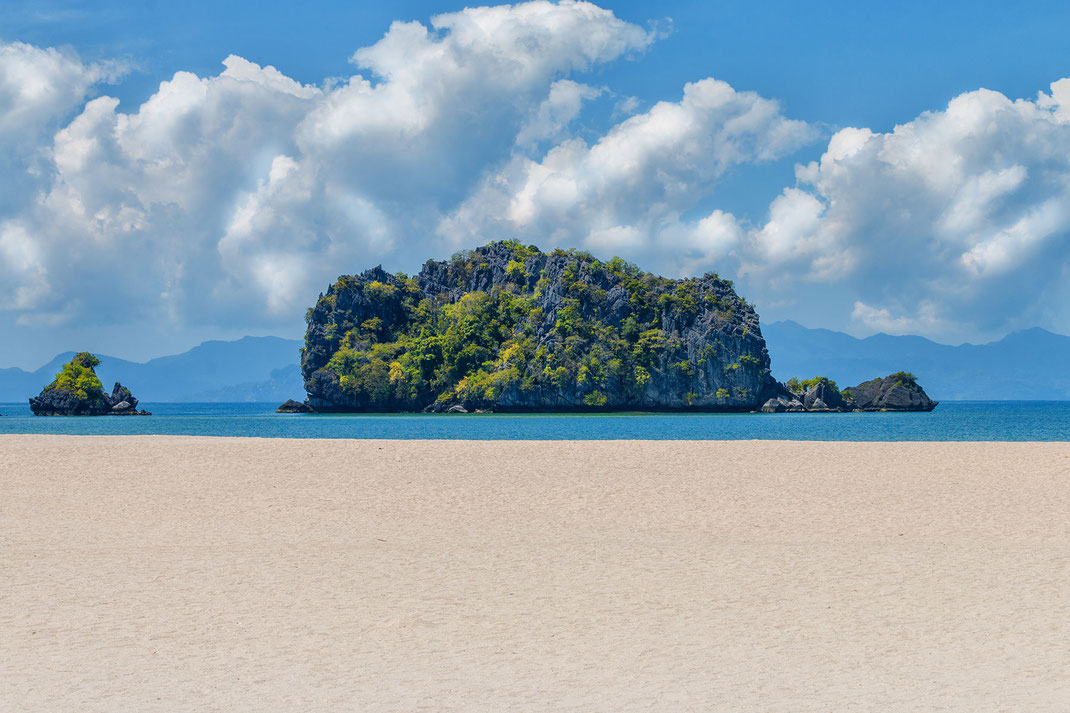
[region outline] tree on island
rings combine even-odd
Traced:
[[[91,407],[97,407],[102,406],[106,398],[103,389],[102,383],[95,373],[95,367],[100,364],[100,359],[89,353],[83,352],[76,355],[71,361],[64,365],[52,383],[45,390],[62,390],[71,394],[79,401]]]
[[[101,363],[98,358],[86,351],[75,355],[70,362],[64,365],[53,381],[37,396],[29,399],[31,410],[36,415],[150,415],[147,411],[137,411],[138,400],[117,381],[110,396],[105,393],[101,382],[93,369]]]

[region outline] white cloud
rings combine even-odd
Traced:
[[[0,309],[16,310],[31,307],[49,288],[46,277],[40,247],[32,238],[24,225],[16,221],[8,221],[0,224],[0,274],[9,273],[19,274],[22,278],[12,290],[0,294]]]
[[[653,35],[588,2],[539,2],[476,8],[435,16],[429,28],[417,22],[394,22],[386,36],[374,45],[357,51],[351,59],[370,77],[358,76],[331,92],[298,128],[298,142],[307,158],[318,163],[329,180],[360,185],[362,195],[378,203],[404,204],[409,212],[413,203],[431,202],[437,211],[443,203],[460,201],[489,164],[502,160],[544,99],[553,101],[553,83],[567,75],[645,48],[653,39]],[[558,94],[567,94],[569,85],[558,85]],[[571,89],[582,94],[578,83]]]
[[[1070,78],[1059,81],[1030,102],[979,89],[884,133],[849,127],[834,133],[820,159],[796,168],[797,182],[775,197],[760,225],[713,207],[718,187],[736,167],[787,157],[818,135],[813,126],[786,117],[777,102],[711,78],[686,84],[681,97],[642,110],[634,99],[619,100],[610,129],[591,141],[588,102],[617,100],[612,88],[584,83],[583,71],[645,49],[656,36],[589,3],[539,1],[438,15],[429,24],[394,23],[380,41],[353,54],[356,75],[312,86],[231,54],[214,77],[178,71],[132,112],[99,90],[122,73],[121,65],[84,63],[71,52],[0,43],[0,312],[24,325],[149,321],[248,329],[298,324],[305,307],[339,273],[404,259],[406,263],[507,236],[546,246],[581,246],[605,255],[617,253],[663,273],[739,272],[745,292],[760,304],[794,300],[809,290],[838,290],[858,326],[886,331],[997,331],[1069,315],[1064,300],[1070,221]]]
[[[20,42],[0,43],[0,221],[17,213],[48,180],[49,167],[47,140],[59,125],[79,109],[98,84],[115,81],[125,72],[125,66],[116,62],[84,64],[72,50],[43,49]]]
[[[722,270],[735,263],[742,248],[743,228],[732,214],[715,209],[711,214],[695,222],[685,222],[677,221],[663,227],[659,236],[658,248],[664,255],[668,255],[681,275],[695,275],[715,269]]]
[[[539,106],[532,117],[522,126],[516,138],[516,143],[523,147],[531,146],[543,140],[558,138],[564,130],[580,113],[583,102],[598,97],[604,90],[563,78],[553,83],[547,97]]]
[[[627,117],[637,112],[640,106],[639,98],[633,96],[621,97],[615,104],[613,112],[614,118]]]
[[[584,246],[602,253],[626,253],[642,246],[644,242],[644,236],[636,227],[628,225],[617,225],[607,228],[596,230],[588,234],[584,242]]]
[[[20,44],[0,46],[0,130],[24,138],[25,126],[55,124],[28,142],[44,160],[24,200],[0,210],[4,228],[0,252],[0,292],[18,296],[0,303],[27,324],[51,315],[116,322],[140,319],[256,325],[297,322],[317,292],[337,275],[407,250],[426,256],[441,209],[460,200],[486,167],[507,159],[523,129],[530,141],[557,135],[597,91],[566,76],[646,47],[654,36],[587,2],[534,2],[436,15],[429,28],[417,23],[395,23],[380,41],[353,54],[354,64],[369,73],[312,87],[231,54],[217,77],[178,72],[132,113],[119,111],[117,99],[105,96],[83,103],[96,86],[115,75],[109,66],[82,63],[72,54]],[[22,175],[27,166],[8,164],[0,175]]]
[[[734,217],[721,211],[683,220],[731,166],[783,156],[812,136],[810,126],[784,117],[775,102],[709,78],[686,86],[679,102],[663,102],[618,124],[592,146],[568,133],[587,102],[605,92],[570,76],[648,46],[656,36],[588,2],[537,2],[470,9],[434,17],[430,25],[395,22],[380,41],[353,54],[352,61],[363,74],[317,86],[302,85],[276,70],[230,55],[217,77],[177,72],[133,112],[119,111],[118,100],[105,96],[86,102],[74,118],[41,135],[37,150],[48,159],[34,198],[0,216],[10,224],[0,286],[21,297],[5,306],[26,318],[133,319],[267,324],[294,319],[333,276],[400,254],[428,255],[449,250],[438,235],[470,244],[520,232],[545,245],[571,244],[634,256],[660,250],[659,267],[671,270],[705,267],[739,248],[742,231]],[[56,117],[72,113],[109,73],[52,50],[18,46],[49,77],[67,76],[71,89],[46,102]],[[28,240],[35,249],[33,262],[15,248]]]
[[[502,169],[489,175],[480,188],[441,224],[438,232],[457,246],[479,240],[481,236],[515,235],[534,242],[549,236],[555,244],[583,245],[593,249],[617,249],[633,255],[663,245],[669,237],[683,239],[685,248],[699,240],[708,258],[726,255],[739,237],[735,230],[719,230],[717,240],[703,239],[712,229],[712,223],[693,225],[679,217],[712,192],[716,183],[731,166],[777,158],[799,148],[815,135],[810,125],[784,118],[777,103],[750,92],[737,92],[730,85],[712,78],[687,84],[680,102],[660,102],[648,111],[624,120],[591,146],[581,139],[568,139],[551,148],[539,161],[518,154]],[[663,252],[658,262],[662,267],[679,268],[687,258],[667,259]],[[711,216],[714,223],[725,222],[724,214],[718,212]]]
[[[43,49],[19,42],[0,43],[0,144],[16,143],[31,147],[35,138],[48,130],[57,121],[66,117],[79,106],[95,84],[116,80],[126,70],[120,63],[103,63],[83,64],[73,51],[61,51],[54,48]]]
[[[931,334],[946,333],[950,330],[954,330],[955,326],[940,318],[938,306],[929,301],[921,301],[916,316],[893,316],[889,310],[872,306],[860,301],[855,301],[851,318],[871,331],[892,334]]]
[[[951,101],[945,110],[925,113],[885,134],[851,128],[835,133],[820,160],[797,168],[799,187],[786,189],[771,205],[768,223],[752,231],[745,272],[779,282],[785,270],[807,280],[846,285],[859,298],[853,319],[866,326],[897,331],[913,329],[934,335],[952,325],[960,333],[980,332],[995,333],[1036,323],[1045,309],[1042,298],[1062,276],[1070,246],[1070,116],[1066,109],[1070,94],[1070,81],[1062,79],[1036,101],[1014,100],[985,89],[965,93]]]

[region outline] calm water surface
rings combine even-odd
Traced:
[[[236,403],[221,404],[143,403],[155,415],[147,417],[33,417],[27,404],[0,404],[0,434],[23,434],[252,436],[275,438],[453,439],[516,439],[579,440],[583,439],[728,440],[760,439],[838,441],[1070,441],[1070,401],[1031,402],[942,402],[933,413],[780,414],[653,414],[535,415],[500,414],[484,415],[341,415],[275,414],[276,404]]]

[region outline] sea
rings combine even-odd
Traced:
[[[944,401],[931,413],[746,414],[666,413],[542,414],[275,414],[276,403],[141,403],[153,416],[91,417],[34,417],[25,403],[0,404],[0,434],[137,435],[168,435],[281,438],[530,440],[744,440],[757,439],[823,441],[1070,441],[1070,401]]]

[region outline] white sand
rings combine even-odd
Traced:
[[[0,710],[6,711],[971,711],[1070,711],[1070,444],[998,444],[731,442],[433,442],[0,436]]]

